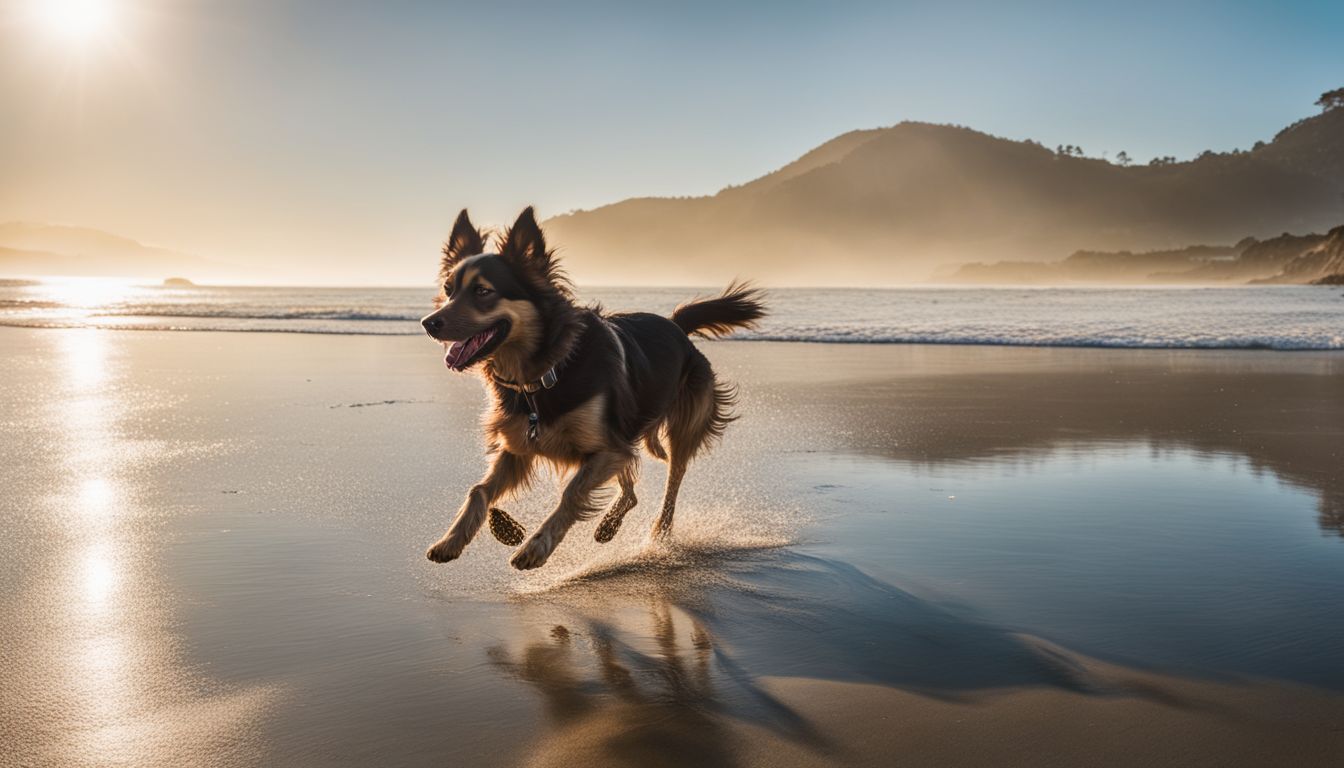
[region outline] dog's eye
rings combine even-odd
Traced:
[[[479,284],[474,287],[474,292],[476,296],[486,296],[494,292],[494,290],[484,285]]]

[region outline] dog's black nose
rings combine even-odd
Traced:
[[[426,331],[432,334],[436,331],[440,330],[443,326],[443,320],[436,316],[432,315],[422,319],[422,324]]]

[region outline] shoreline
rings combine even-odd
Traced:
[[[828,338],[822,339],[781,336],[744,337],[731,336],[714,339],[696,339],[697,344],[743,344],[762,343],[884,347],[888,346],[909,347],[915,346],[950,347],[1091,350],[1133,351],[1248,352],[1320,353],[1333,354],[1344,352],[1344,344],[1338,347],[1277,347],[1270,345],[1130,345],[1099,343],[1034,343],[945,340],[897,340],[846,338]],[[339,330],[201,328],[122,325],[48,325],[17,323],[0,321],[0,328],[63,331],[73,330],[155,332],[168,334],[179,333],[268,334],[281,335],[392,338],[413,338],[425,335],[419,331],[387,332]]]
[[[1328,290],[1282,286],[1259,289],[1084,290],[1065,288],[1034,290],[936,289],[802,290],[776,289],[768,294],[768,314],[756,328],[734,334],[734,342],[767,341],[875,346],[929,344],[945,346],[1129,349],[1233,349],[1287,351],[1344,351],[1344,302]],[[411,289],[333,289],[199,288],[172,290],[108,286],[95,283],[82,286],[43,285],[0,289],[0,325],[31,327],[94,327],[110,330],[215,331],[312,335],[421,336],[418,322],[431,305],[429,292]],[[576,295],[580,305],[665,314],[701,290],[646,288],[642,289],[584,289]]]

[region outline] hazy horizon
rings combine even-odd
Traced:
[[[991,3],[949,7],[789,4],[769,8],[691,4],[673,13],[595,4],[573,6],[398,3],[375,8],[343,3],[232,3],[225,7],[174,0],[55,0],[42,6],[75,9],[54,23],[35,0],[9,0],[0,17],[0,96],[11,109],[0,144],[0,219],[95,228],[228,265],[239,281],[274,284],[419,285],[431,277],[436,250],[458,208],[467,207],[484,226],[501,226],[530,203],[543,218],[636,197],[707,195],[770,173],[838,134],[911,120],[963,125],[998,136],[1081,146],[1089,157],[1180,157],[1249,147],[1303,116],[1344,67],[1332,33],[1344,11],[1325,3],[1171,7],[1003,8]]]

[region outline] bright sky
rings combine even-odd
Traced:
[[[1090,156],[1126,150],[1135,159],[1246,147],[1309,113],[1319,92],[1344,85],[1344,2],[871,3],[561,3],[278,0],[0,0],[0,218],[85,225],[240,265],[274,281],[423,283],[457,210],[467,205],[480,223],[502,224],[528,203],[543,217],[634,196],[702,194],[767,173],[838,133],[910,119],[961,124],[1011,138],[1081,145]]]

